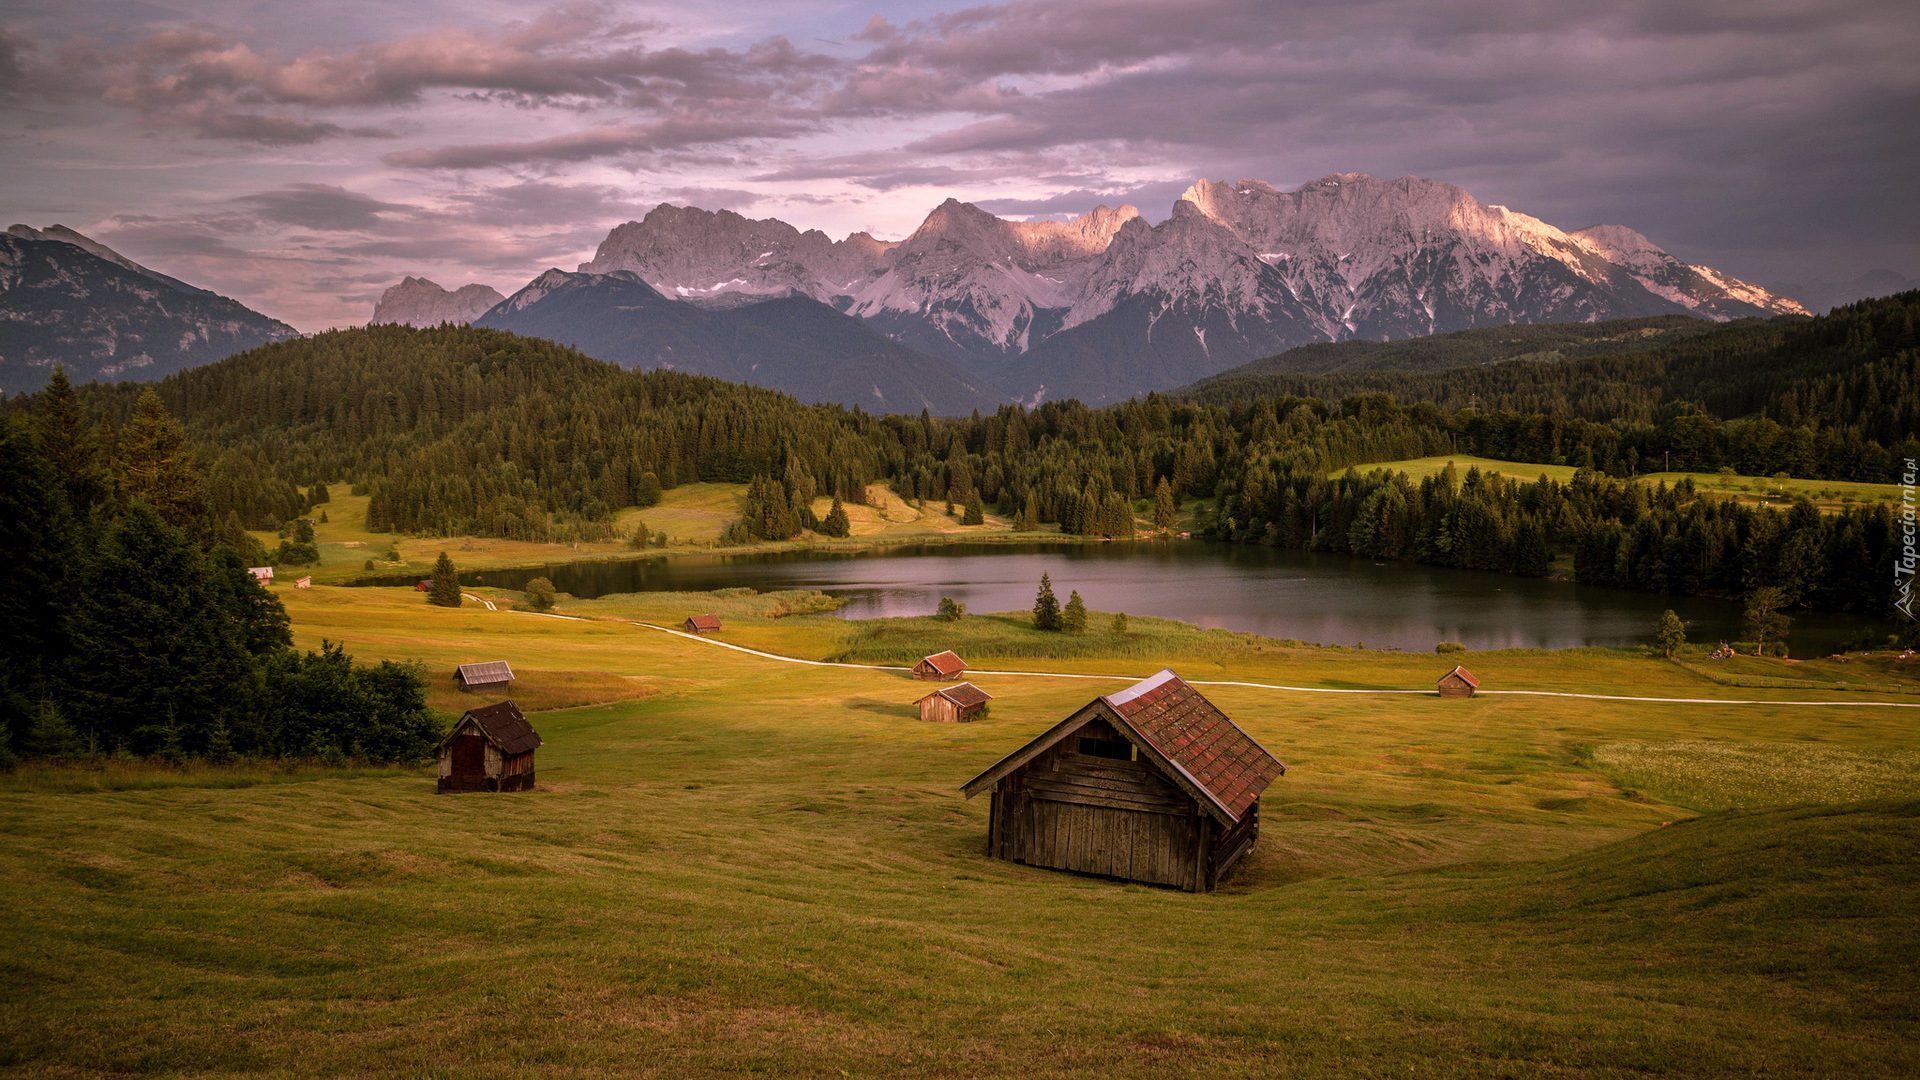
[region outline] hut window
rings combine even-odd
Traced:
[[[1079,753],[1089,756],[1121,760],[1133,760],[1134,748],[1131,743],[1121,740],[1081,737],[1078,744]]]

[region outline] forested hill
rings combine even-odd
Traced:
[[[207,460],[209,492],[216,508],[234,509],[251,528],[277,523],[306,508],[297,489],[320,478],[350,478],[373,491],[372,524],[410,531],[470,531],[485,535],[549,538],[557,525],[602,523],[616,508],[636,504],[636,486],[649,471],[665,486],[698,480],[741,482],[797,464],[827,492],[859,489],[884,473],[888,464],[862,432],[879,421],[837,406],[803,406],[785,393],[668,371],[635,373],[550,342],[482,328],[444,326],[425,330],[384,324],[271,345],[163,380],[156,389],[169,409],[184,420]],[[110,414],[130,411],[138,387],[99,389]]]
[[[1914,325],[1920,312],[1920,291],[1852,304],[1816,318],[1785,317],[1722,325],[1688,338],[1630,352],[1566,359],[1518,359],[1438,370],[1340,370],[1320,374],[1274,371],[1291,353],[1231,371],[1175,392],[1193,400],[1218,404],[1289,395],[1338,400],[1357,394],[1388,393],[1401,403],[1429,402],[1449,411],[1475,406],[1480,410],[1563,414],[1594,421],[1652,422],[1690,402],[1722,420],[1757,415],[1788,426],[1813,423],[1893,444],[1920,431],[1920,338]],[[1399,356],[1405,368],[1426,367],[1433,356],[1455,356],[1459,346],[1523,329],[1477,331],[1397,344],[1407,351],[1374,354],[1383,359]],[[1526,333],[1553,331],[1541,326]]]
[[[1257,386],[1252,380],[1271,375],[1304,375],[1365,371],[1431,371],[1521,359],[1552,361],[1635,352],[1699,336],[1723,325],[1686,315],[1669,315],[1590,322],[1527,324],[1474,329],[1388,341],[1354,340],[1308,344],[1225,371],[1174,393],[1181,394],[1223,384]]]
[[[617,509],[650,505],[662,489],[700,480],[748,484],[735,539],[787,539],[812,526],[815,497],[862,501],[868,483],[889,482],[901,496],[993,508],[1027,527],[1056,522],[1064,533],[1132,537],[1136,515],[1185,504],[1204,534],[1224,539],[1539,574],[1559,555],[1572,554],[1580,580],[1639,588],[1725,593],[1780,586],[1790,603],[1883,612],[1895,531],[1884,503],[1824,515],[1807,503],[1788,514],[1630,482],[1645,461],[1680,470],[1890,483],[1920,450],[1911,420],[1916,401],[1911,313],[1920,294],[1855,307],[1787,330],[1798,352],[1772,345],[1798,373],[1793,388],[1804,412],[1851,408],[1860,423],[1785,424],[1768,418],[1730,420],[1666,400],[1649,421],[1584,419],[1570,411],[1450,410],[1370,392],[1335,402],[1292,395],[1218,404],[1153,396],[1094,410],[1070,400],[955,419],[871,415],[833,405],[804,405],[778,392],[668,371],[630,372],[552,343],[482,328],[377,326],[271,345],[157,383],[157,400],[186,424],[218,535],[282,526],[308,512],[312,485],[345,481],[370,494],[369,525],[401,532],[553,540],[612,537]],[[1584,469],[1575,484],[1497,485],[1469,474],[1438,485],[1331,476],[1350,466],[1452,452]],[[1708,334],[1662,351],[1730,371],[1754,363],[1752,341],[1782,330],[1767,324]],[[94,385],[80,389],[109,459],[144,388]],[[1557,372],[1595,363],[1647,363],[1642,357],[1616,357],[1539,366]],[[1525,365],[1505,364],[1446,373],[1454,378]],[[48,403],[33,397],[8,407],[39,413]]]

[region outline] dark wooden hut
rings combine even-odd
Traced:
[[[968,797],[991,791],[988,854],[1014,862],[1209,892],[1257,840],[1259,795],[1286,768],[1170,668],[1119,693],[1098,697],[961,788]]]
[[[930,681],[946,681],[957,677],[966,670],[966,664],[958,655],[949,650],[924,657],[913,666],[912,673],[915,678]]]
[[[957,685],[934,691],[917,701],[921,720],[927,721],[950,722],[965,722],[975,719],[984,709],[992,696],[968,681]]]
[[[689,633],[700,634],[719,630],[721,626],[720,617],[716,614],[703,614],[688,617],[683,624],[683,629]]]
[[[494,661],[459,665],[454,677],[457,687],[464,692],[502,691],[509,687],[515,678],[507,661]]]
[[[1457,666],[1437,680],[1437,688],[1440,696],[1447,698],[1469,698],[1474,697],[1480,681],[1470,672],[1462,666]]]
[[[544,742],[511,700],[467,711],[439,746],[439,793],[459,792],[531,790],[535,785],[534,753]]]

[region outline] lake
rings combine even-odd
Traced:
[[[1076,588],[1089,607],[1315,642],[1430,651],[1438,641],[1457,641],[1472,649],[1634,645],[1647,642],[1662,610],[1672,606],[1688,623],[1689,640],[1708,643],[1737,638],[1742,615],[1738,603],[1705,598],[1675,597],[1415,564],[1202,541],[1113,543],[995,543],[885,546],[857,552],[796,551],[779,553],[580,561],[527,569],[479,571],[461,575],[465,583],[517,590],[535,576],[548,576],[560,591],[586,598],[621,592],[817,589],[848,601],[838,614],[850,619],[931,614],[942,595],[963,603],[974,613],[1030,609],[1041,573],[1049,573],[1062,605]],[[1834,613],[1799,612],[1789,639],[1795,656],[1825,655],[1873,630],[1883,635],[1893,629],[1882,623]]]

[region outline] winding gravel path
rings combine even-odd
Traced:
[[[1892,702],[1877,700],[1823,701],[1658,697],[1519,690],[1480,690],[1480,696],[1531,696],[1611,701],[1684,704],[1845,707],[1920,708],[1920,703]],[[913,670],[908,666],[819,661],[785,656],[713,639],[658,625],[630,620],[610,620],[782,663],[810,666],[905,672]],[[1398,689],[1363,689],[1300,687],[1243,681],[1187,679],[1188,684],[1199,686],[1229,686],[1298,693],[1335,694],[1370,694],[1438,696],[1433,691]],[[968,676],[1008,676],[1136,682],[1145,676],[1088,674],[1035,671],[968,670]],[[594,621],[571,616],[524,612],[513,612],[574,621]]]

